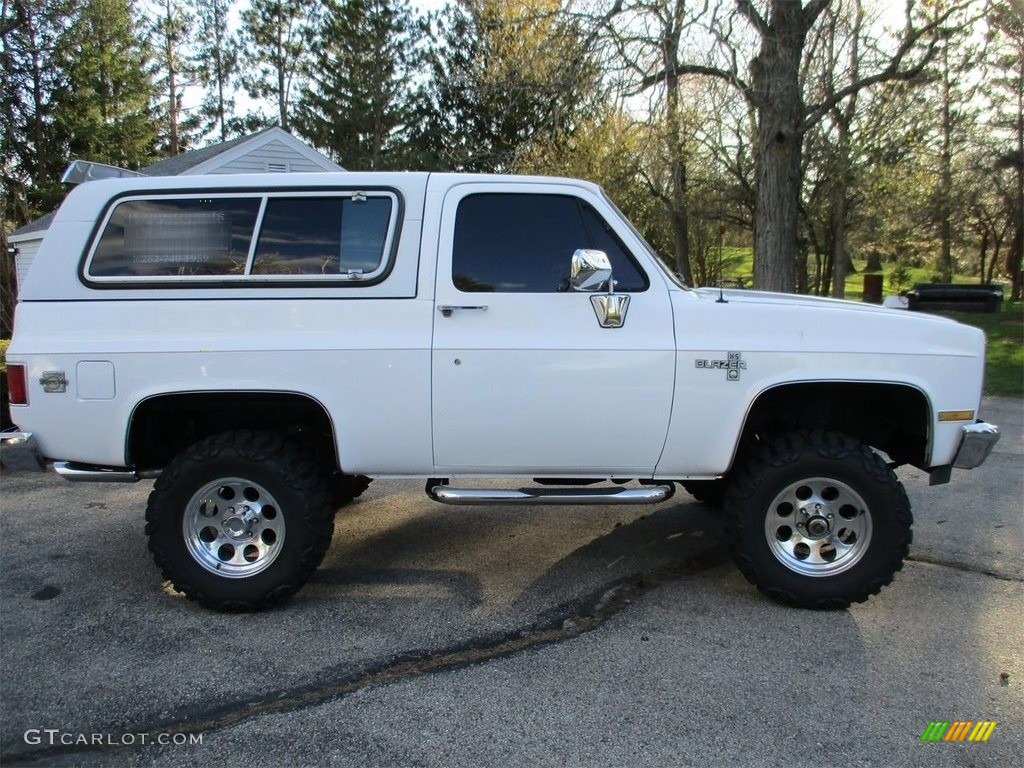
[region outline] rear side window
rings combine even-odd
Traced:
[[[397,223],[397,195],[385,192],[322,195],[279,194],[275,195],[166,196],[158,198],[121,200],[111,211],[86,263],[85,275],[100,282],[201,282],[205,280],[251,282],[270,280],[325,280],[364,281],[385,273]]]
[[[107,223],[90,263],[89,275],[99,277],[168,277],[242,275],[245,271],[251,239],[261,202],[261,198],[130,200],[116,206]]]
[[[545,293],[567,290],[571,257],[575,249],[594,248],[605,251],[611,261],[617,290],[624,292],[644,291],[648,286],[647,278],[609,227],[595,210],[585,202],[573,196],[501,193],[468,195],[459,204],[456,215],[453,249],[452,277],[455,287],[464,292],[512,292]]]
[[[350,198],[276,198],[268,200],[254,257],[252,274],[351,275],[372,273],[379,267],[383,258],[391,211],[391,199],[379,197],[356,201]]]

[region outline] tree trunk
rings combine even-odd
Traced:
[[[175,56],[175,25],[174,10],[171,5],[170,0],[166,0],[164,8],[165,16],[164,20],[165,64],[167,69],[168,97],[169,156],[177,156],[180,152],[180,142],[178,121],[179,115],[179,105],[177,97],[177,76]]]
[[[1024,287],[1024,279],[1022,279],[1022,250],[1024,250],[1024,211],[1018,210],[1017,215],[1018,220],[1013,240],[1007,258],[1006,266],[1011,282],[1011,301],[1020,301]]]
[[[950,106],[951,96],[951,88],[948,55],[948,44],[944,44],[942,56],[942,138],[940,178],[940,259],[939,268],[944,282],[951,283],[953,278],[952,243],[952,215],[951,206],[952,184],[952,122]]]
[[[798,208],[795,202],[799,197],[801,188],[800,177],[802,135],[798,128],[798,116],[785,106],[793,101],[794,95],[779,95],[777,106],[762,109],[759,128],[759,151],[757,161],[757,195],[755,214],[754,283],[756,289],[775,291],[792,292],[795,286],[795,255],[797,240]],[[794,94],[799,105],[799,93]]]
[[[671,188],[669,193],[671,201],[670,218],[673,234],[676,271],[688,285],[694,285],[690,255],[688,203],[687,198],[688,172],[683,146],[682,130],[680,124],[680,101],[679,97],[680,79],[674,68],[677,60],[681,33],[682,14],[685,4],[676,2],[674,12],[665,33],[662,49],[663,63],[667,74],[665,79],[668,132],[667,142],[670,161]]]
[[[831,234],[826,240],[826,248],[824,266],[820,286],[819,296],[830,296],[832,284],[832,279],[834,267],[832,257],[833,250],[831,242]]]
[[[216,71],[218,95],[217,106],[217,117],[220,127],[220,137],[222,142],[227,140],[224,87],[225,87],[222,56],[219,49],[216,53]]]
[[[991,235],[987,227],[982,233],[979,249],[979,284],[985,284],[987,255],[990,236]]]
[[[994,238],[994,246],[992,256],[989,260],[987,275],[983,275],[983,283],[990,284],[994,281],[995,271],[999,263],[998,261],[1001,250],[1003,237],[1005,236],[1005,231],[1002,235],[997,232]]]
[[[679,208],[674,208],[670,213],[674,242],[674,251],[676,270],[688,285],[694,285],[689,254],[688,231],[688,213],[685,207]]]
[[[279,116],[280,126],[284,131],[289,131],[285,86],[285,73],[283,69],[279,67],[278,72],[278,94]]]
[[[277,54],[275,63],[277,79],[277,94],[280,127],[286,131],[290,131],[288,121],[286,91],[286,74],[285,69],[287,58],[286,48],[282,26],[285,21],[282,17],[283,9],[279,5],[277,21]]]
[[[805,108],[799,80],[799,70],[807,28],[802,3],[789,0],[777,0],[772,3],[768,34],[762,34],[760,52],[751,64],[752,99],[758,110],[758,146],[756,162],[756,199],[755,210],[754,285],[757,289],[788,292],[794,292],[798,225],[798,203],[801,191],[801,161]]]
[[[840,299],[845,298],[845,284],[849,263],[849,257],[846,246],[846,234],[845,230],[847,209],[847,190],[844,178],[838,178],[832,186],[829,216],[832,273],[831,280],[831,296]]]
[[[804,294],[808,294],[808,257],[806,248],[802,247],[798,247],[796,263],[796,289],[797,293]]]
[[[1024,256],[1024,90],[1021,86],[1024,81],[1024,56],[1018,60],[1017,97],[1018,105],[1016,131],[1017,157],[1016,171],[1017,175],[1015,234],[1011,247],[1013,257],[1009,260],[1012,289],[1011,299],[1018,302],[1021,298],[1023,285],[1022,272],[1022,256]]]

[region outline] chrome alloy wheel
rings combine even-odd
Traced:
[[[812,577],[831,576],[846,571],[860,561],[870,544],[872,533],[871,516],[863,499],[849,485],[834,479],[817,477],[802,479],[791,484],[776,496],[766,513],[764,532],[771,551],[777,560],[793,572]]]
[[[256,575],[270,566],[281,552],[285,535],[285,522],[279,505],[271,493],[257,483],[237,477],[219,478],[201,488],[189,501],[182,520],[183,534],[188,552],[199,565],[216,575],[228,578],[246,578]]]

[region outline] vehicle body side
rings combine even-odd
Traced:
[[[727,474],[762,399],[788,385],[883,385],[915,392],[926,405],[912,430],[922,445],[906,459],[925,468],[952,464],[965,420],[939,422],[940,411],[978,411],[985,339],[979,331],[948,321],[841,302],[790,301],[751,292],[692,291],[678,286],[596,186],[575,180],[415,174],[299,174],[284,176],[208,177],[187,187],[180,179],[120,180],[85,184],[70,195],[55,219],[24,287],[8,360],[28,366],[29,405],[12,407],[14,422],[37,435],[40,453],[50,458],[109,467],[135,467],[133,422],[157,398],[175,396],[181,419],[163,418],[168,430],[189,420],[189,396],[231,393],[299,398],[322,409],[331,424],[335,465],[350,475],[431,477],[450,475],[711,479]],[[118,196],[272,189],[284,193],[361,189],[370,186],[392,190],[402,202],[390,272],[376,285],[92,286],[82,279],[83,245],[93,239],[105,210]],[[497,190],[519,195],[539,192],[578,196],[601,214],[650,280],[647,290],[631,295],[630,313],[623,329],[598,328],[588,297],[575,294],[462,294],[451,285],[451,237],[458,199]],[[486,312],[439,313],[438,306],[453,298],[488,305]],[[66,373],[67,393],[44,393],[38,381],[51,370]],[[869,407],[888,420],[885,398],[873,398]]]

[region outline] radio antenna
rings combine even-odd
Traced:
[[[725,226],[721,218],[721,208],[720,210],[717,249],[718,247],[717,262],[719,297],[715,303],[729,303],[724,299],[723,282],[723,239],[725,230]]]

